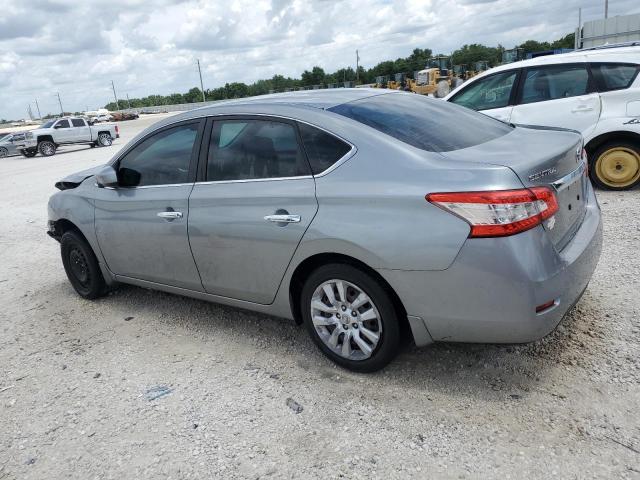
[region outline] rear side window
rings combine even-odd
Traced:
[[[343,141],[324,131],[306,124],[299,124],[300,133],[306,153],[314,175],[324,172],[351,150],[351,146]]]
[[[591,70],[599,92],[603,92],[628,88],[633,82],[638,72],[638,65],[630,64],[602,63],[591,64]]]
[[[412,146],[428,151],[450,151],[466,148],[498,138],[510,132],[513,127],[488,116],[448,102],[410,93],[391,93],[366,98],[333,107],[328,110],[362,123]]]
[[[72,123],[73,127],[84,127],[85,125],[85,124],[84,120],[80,119],[72,119]]]
[[[70,125],[68,120],[64,119],[57,122],[57,125],[56,123],[55,128],[70,128]]]
[[[309,174],[309,167],[299,145],[294,124],[265,120],[226,120],[214,121],[208,156],[206,181],[221,181],[295,177]]]
[[[508,107],[511,94],[517,74],[516,70],[504,72],[492,75],[476,81],[464,89],[452,98],[450,102],[475,110],[486,110],[498,108]]]
[[[562,65],[549,67],[531,68],[527,69],[523,86],[521,104],[526,104],[571,97],[583,95],[589,92],[589,76],[585,65]]]

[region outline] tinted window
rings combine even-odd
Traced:
[[[223,120],[214,122],[208,155],[207,180],[212,181],[253,179],[300,176],[309,174],[309,168],[298,143],[295,127],[291,124],[264,120]]]
[[[515,70],[489,76],[473,83],[452,98],[451,102],[476,110],[485,110],[505,107],[509,105],[509,101],[516,77],[517,73]]]
[[[587,94],[589,90],[589,78],[586,66],[582,65],[573,66],[569,65],[567,66],[559,66],[535,68],[527,69],[523,86],[522,99],[520,103],[524,104],[571,97]]]
[[[465,148],[491,140],[509,133],[513,127],[487,116],[450,103],[420,95],[404,93],[393,93],[370,97],[330,108],[329,110],[360,122],[415,147],[429,151],[449,151]]]
[[[188,174],[191,156],[197,134],[198,124],[194,123],[164,130],[142,141],[121,159],[119,163],[118,174],[119,183],[123,186],[140,186],[187,183],[189,178]]]
[[[84,127],[85,125],[85,124],[84,120],[80,119],[71,119],[73,127]]]
[[[65,119],[63,120],[58,121],[55,127],[58,128],[70,128],[70,125],[68,120]]]
[[[303,143],[311,168],[313,174],[318,174],[326,170],[350,151],[351,146],[341,140],[330,134],[317,128],[304,124],[299,124],[299,128]]]
[[[591,64],[591,70],[595,80],[599,91],[601,92],[628,88],[633,82],[638,71],[638,65],[622,64]]]

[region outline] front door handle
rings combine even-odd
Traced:
[[[159,212],[158,211],[157,216],[164,219],[171,220],[176,219],[184,217],[183,216],[182,212],[176,211],[162,211],[164,212]]]
[[[275,214],[273,215],[268,215],[264,217],[265,222],[266,221],[277,223],[298,223],[302,220],[300,215],[280,214]]]

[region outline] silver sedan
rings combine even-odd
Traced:
[[[5,134],[7,135],[0,134],[0,158],[2,158],[14,155],[18,155],[19,153],[14,145],[12,141],[14,134]]]
[[[84,298],[95,298],[122,282],[289,318],[304,324],[322,352],[341,366],[361,372],[379,370],[395,357],[404,338],[410,338],[419,346],[439,341],[474,342],[529,342],[550,333],[585,290],[600,256],[602,232],[600,211],[587,174],[581,135],[566,130],[516,127],[450,103],[406,93],[376,89],[341,89],[273,95],[232,101],[177,115],[157,123],[134,139],[107,165],[64,178],[49,202],[49,235],[61,242],[62,262],[72,286]]]

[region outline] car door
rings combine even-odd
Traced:
[[[289,263],[303,235],[316,213],[318,206],[315,194],[315,185],[304,151],[301,147],[297,125],[289,120],[267,117],[217,117],[207,123],[208,151],[202,164],[201,181],[196,183],[190,197],[189,236],[192,249],[205,290],[212,294],[263,304],[272,302]]]
[[[576,63],[572,64],[549,65],[527,68],[523,73],[522,86],[512,113],[511,122],[517,124],[550,126],[574,129],[584,133],[595,127],[600,115],[600,98],[594,87],[586,63]]]
[[[95,201],[95,229],[101,251],[110,270],[118,275],[199,291],[203,289],[190,248],[187,231],[189,217],[188,198],[194,184],[197,159],[204,120],[195,120],[167,126],[146,136],[121,156],[113,165],[117,172],[119,184],[117,188],[96,188]]]
[[[61,119],[56,122],[53,128],[56,130],[54,142],[59,143],[73,143],[73,132],[70,123],[68,119]]]
[[[71,121],[72,130],[73,132],[74,142],[85,142],[90,140],[90,132],[89,127],[84,119],[77,118],[73,118]]]
[[[509,122],[511,118],[513,103],[519,71],[518,69],[513,69],[489,75],[472,82],[468,86],[464,87],[448,101],[479,111],[502,121]]]

